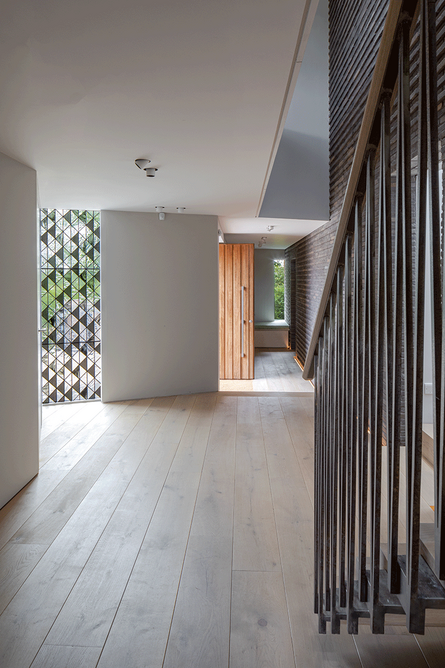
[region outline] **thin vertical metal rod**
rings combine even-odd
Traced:
[[[369,416],[370,434],[369,442],[370,448],[370,582],[371,594],[370,598],[371,628],[374,633],[384,633],[384,615],[380,603],[380,534],[382,418],[383,370],[383,358],[382,341],[384,315],[381,273],[382,187],[385,198],[384,184],[387,174],[386,169],[380,170],[380,191],[378,225],[375,216],[375,151],[371,150],[368,157],[366,187],[367,208],[366,213],[369,242],[368,246],[369,294],[368,308],[369,314],[369,360],[370,412]],[[385,123],[388,119],[385,115],[385,101],[381,107],[381,119],[380,166],[390,158]]]
[[[361,377],[360,381],[361,389],[361,417],[359,423],[359,460],[360,472],[359,523],[359,562],[360,566],[359,579],[359,585],[360,601],[368,601],[368,582],[366,570],[367,552],[367,533],[368,473],[368,446],[369,438],[368,434],[369,420],[369,382],[370,360],[369,342],[370,328],[369,320],[370,274],[370,237],[369,230],[370,220],[369,215],[365,215],[364,228],[363,280],[362,287],[362,297],[360,304],[362,309],[361,318],[361,342],[360,351]],[[368,208],[370,195],[366,192],[366,208]]]
[[[384,633],[384,615],[380,600],[380,544],[381,510],[382,445],[383,431],[384,350],[385,300],[384,250],[386,229],[390,224],[390,157],[389,134],[389,109],[390,101],[389,94],[385,93],[382,98],[380,114],[379,212],[377,225],[372,224],[371,239],[371,308],[374,315],[374,323],[370,318],[371,332],[371,357],[374,372],[371,384],[371,417],[370,421],[371,431],[370,445],[371,449],[371,472],[373,491],[371,498],[371,564],[370,568],[371,582],[371,628],[374,633]],[[371,189],[374,185],[372,171],[369,176]]]
[[[356,194],[355,210],[350,216],[340,260],[337,264],[315,357],[315,467],[314,606],[319,616],[319,631],[325,634],[327,621],[331,621],[331,632],[340,632],[340,619],[346,616],[349,633],[358,633],[358,616],[370,614],[372,632],[383,633],[385,610],[405,610],[409,632],[424,632],[425,600],[419,590],[420,538],[420,485],[421,479],[425,272],[427,251],[431,265],[434,385],[436,574],[445,577],[445,536],[441,526],[445,521],[445,396],[445,308],[442,303],[445,290],[445,262],[441,261],[442,238],[438,188],[437,70],[434,0],[420,0],[420,33],[417,173],[415,217],[412,213],[413,186],[412,173],[409,57],[410,53],[411,6],[405,6],[400,18],[398,41],[398,72],[395,212],[394,229],[391,218],[390,90],[381,91],[381,104],[370,136],[375,144],[380,123],[379,199],[377,221],[375,207],[375,146],[369,146],[358,186],[366,195]],[[399,596],[400,607],[385,590],[386,581],[380,570],[380,540],[382,493],[382,443],[386,416],[388,519],[388,589]],[[406,473],[406,558],[399,553],[400,450],[405,445]],[[390,84],[394,64],[392,55],[385,81]],[[426,250],[427,224],[431,243]]]
[[[362,566],[366,566],[366,554],[362,560],[362,525],[361,521],[364,511],[362,507],[364,495],[362,491],[363,447],[363,435],[362,431],[363,415],[363,356],[364,341],[363,334],[363,258],[362,235],[362,203],[360,198],[356,204],[355,232],[354,237],[354,315],[355,337],[355,372],[356,382],[355,391],[357,440],[356,441],[358,470],[357,482],[358,524],[357,528],[358,550],[357,556],[358,564],[357,576],[359,589],[359,598],[362,602],[367,599],[367,584],[365,570]]]
[[[320,392],[320,372],[319,363],[320,357],[317,353],[314,357],[314,423],[315,427],[314,438],[314,497],[315,501],[314,526],[314,613],[318,615],[319,607],[319,575],[318,566],[320,559],[320,533],[319,529],[320,525],[319,478],[319,472],[320,410],[321,401]],[[320,350],[320,338],[318,344],[318,350]]]
[[[441,579],[445,579],[445,501],[444,478],[445,398],[444,394],[445,382],[445,310],[442,306],[444,272],[441,277],[440,245],[441,247],[438,147],[437,79],[436,30],[436,19],[435,2],[429,1],[423,9],[424,14],[423,21],[426,29],[424,34],[425,54],[425,74],[426,122],[422,141],[426,142],[427,164],[427,218],[429,226],[429,253],[431,293],[433,389],[433,421],[434,443],[435,498],[435,573]]]
[[[408,628],[411,632],[422,631],[423,621],[419,612],[418,594],[420,546],[420,491],[422,452],[422,411],[423,377],[424,323],[425,282],[425,245],[428,168],[428,124],[430,120],[428,113],[429,98],[427,90],[428,86],[429,52],[428,44],[429,16],[429,2],[422,0],[420,11],[419,97],[418,124],[418,179],[416,193],[416,211],[414,240],[416,244],[415,265],[413,280],[413,309],[414,317],[412,337],[412,347],[408,348],[411,342],[408,338],[406,347],[412,354],[412,368],[406,376],[411,380],[412,414],[408,414],[408,418],[412,423],[410,439],[407,443],[406,461],[407,465],[407,562],[406,566],[408,586],[407,597],[407,611]],[[407,244],[411,241],[407,235]]]
[[[343,609],[346,605],[346,544],[347,472],[349,419],[348,418],[348,378],[350,363],[349,357],[348,302],[351,296],[347,294],[346,273],[350,271],[350,258],[348,258],[348,245],[345,241],[345,264],[343,276],[339,273],[337,296],[337,301],[339,312],[339,324],[340,328],[339,341],[338,364],[339,371],[338,382],[340,398],[339,439],[339,548],[339,604]]]
[[[405,235],[406,255],[405,279],[407,288],[405,301],[406,307],[405,317],[406,325],[405,352],[407,391],[406,405],[407,409],[407,430],[406,465],[407,489],[406,525],[407,529],[407,604],[406,608],[408,629],[412,632],[423,632],[424,621],[418,603],[419,564],[420,552],[420,487],[421,477],[423,385],[425,266],[425,247],[428,150],[427,113],[428,99],[426,91],[427,84],[428,2],[422,0],[420,15],[419,93],[418,124],[418,179],[416,191],[415,233],[410,235],[411,225],[407,226]],[[416,253],[413,252],[413,242],[416,246]],[[413,259],[415,264],[413,272]]]
[[[330,438],[331,416],[330,412],[331,406],[331,389],[330,376],[331,372],[330,365],[331,331],[329,318],[326,318],[324,335],[325,347],[324,353],[325,357],[325,414],[324,437],[323,449],[324,459],[324,474],[323,485],[324,507],[325,547],[325,588],[324,605],[326,611],[330,611],[331,607],[330,576],[330,469],[329,452]]]
[[[350,454],[349,474],[350,478],[350,495],[348,533],[349,534],[348,549],[348,629],[350,633],[358,633],[358,620],[354,612],[355,581],[356,563],[356,530],[357,486],[360,494],[360,478],[357,484],[357,471],[358,427],[361,417],[360,375],[361,371],[359,350],[360,342],[360,287],[362,279],[362,262],[361,223],[362,219],[361,206],[361,201],[358,197],[355,202],[354,215],[354,284],[351,319],[352,323],[352,339],[353,343],[351,381],[351,419]]]
[[[347,531],[347,566],[346,579],[347,601],[346,600],[348,633],[358,633],[358,620],[354,612],[355,567],[356,479],[356,451],[357,423],[356,410],[357,406],[356,395],[355,335],[354,306],[351,275],[352,236],[347,235],[345,242],[345,338],[347,342],[345,353],[346,380],[345,385],[346,397],[346,437],[347,465],[347,507],[346,511]],[[356,226],[358,202],[356,202],[354,213]]]
[[[343,362],[341,350],[342,340],[342,297],[343,267],[339,266],[337,270],[336,293],[332,295],[330,319],[333,332],[332,349],[332,367],[333,371],[332,384],[333,391],[332,410],[331,457],[331,589],[332,593],[331,618],[331,633],[340,633],[340,619],[338,615],[337,577],[340,565],[339,559],[340,555],[339,546],[341,538],[341,530],[339,534],[339,506],[341,499],[341,493],[339,484],[341,455],[340,450],[340,445],[342,388],[341,378],[343,371]]]
[[[396,184],[396,213],[394,246],[395,268],[394,279],[393,334],[392,399],[391,411],[392,416],[391,435],[388,452],[389,461],[388,466],[388,543],[389,547],[388,564],[388,576],[391,593],[400,592],[400,573],[398,559],[399,488],[400,482],[400,448],[402,444],[402,406],[405,410],[406,380],[405,355],[402,355],[403,344],[406,348],[405,332],[403,322],[407,310],[404,306],[404,297],[406,289],[404,270],[406,264],[404,234],[404,230],[411,225],[411,167],[409,93],[409,22],[402,22],[399,40],[399,61],[397,123]]]
[[[330,377],[329,390],[330,394],[329,403],[330,412],[329,429],[328,453],[329,461],[328,492],[329,504],[328,518],[330,531],[329,541],[330,549],[329,565],[330,569],[330,600],[331,622],[331,632],[332,630],[332,621],[335,628],[336,612],[336,593],[337,555],[337,486],[336,482],[337,468],[336,439],[337,420],[336,399],[336,381],[335,356],[336,334],[336,312],[335,293],[332,293],[330,298],[329,313],[329,361]]]
[[[326,403],[326,356],[325,345],[326,337],[319,337],[319,356],[321,356],[319,382],[320,410],[319,423],[320,433],[318,441],[319,449],[317,457],[318,471],[318,506],[319,528],[319,548],[318,575],[319,588],[318,593],[318,609],[319,633],[326,633],[325,604],[324,566],[325,548],[325,479],[325,425]],[[326,332],[326,319],[324,325],[324,335]]]

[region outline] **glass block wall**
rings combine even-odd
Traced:
[[[101,390],[100,326],[100,211],[40,209],[41,266],[41,318],[42,340],[42,403],[99,399]]]

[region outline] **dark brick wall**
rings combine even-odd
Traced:
[[[290,327],[290,345],[295,351],[300,364],[304,365],[316,317],[330,259],[337,226],[337,221],[331,221],[286,249],[285,254],[287,300],[286,305],[286,314]]]
[[[330,0],[329,5],[329,142],[330,164],[330,220],[338,223],[353,157],[371,82],[389,2],[384,0]]]
[[[300,363],[304,364],[321,298],[344,195],[372,75],[389,0],[366,0],[358,3],[354,0],[331,0],[329,4],[329,98],[330,158],[330,221],[286,250],[286,317],[290,325],[289,341]]]
[[[298,361],[304,365],[323,288],[344,196],[379,46],[389,0],[329,0],[329,99],[330,167],[330,222],[286,249],[286,317],[290,325],[290,346],[296,350]],[[438,99],[439,135],[441,142],[441,158],[445,156],[445,0],[436,0],[437,23]],[[412,157],[417,155],[416,120],[418,97],[417,73],[418,51],[418,31],[415,32],[411,47],[411,75]],[[392,156],[394,162],[395,144],[395,111],[397,99],[392,114]]]

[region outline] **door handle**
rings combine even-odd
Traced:
[[[241,356],[243,359],[244,355],[244,290],[244,286],[241,286]]]

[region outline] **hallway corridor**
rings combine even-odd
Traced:
[[[41,473],[0,512],[0,665],[5,668],[289,668],[396,668],[443,668],[445,661],[445,629],[428,629],[424,637],[409,636],[403,626],[389,627],[387,636],[371,636],[367,622],[361,626],[359,636],[319,636],[313,608],[313,523],[312,460],[313,398],[301,396],[228,396],[221,392],[106,404],[96,403],[47,406],[43,410]]]

